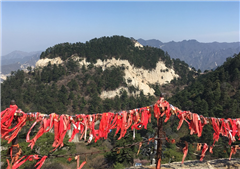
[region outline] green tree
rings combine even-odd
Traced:
[[[61,88],[58,93],[58,100],[64,104],[65,106],[68,102],[68,92],[65,86],[63,85],[62,84]]]
[[[74,99],[74,95],[72,91],[71,91],[69,95],[69,99],[72,100]]]
[[[155,94],[154,92],[155,96],[156,96],[160,97],[161,93],[160,88],[159,90],[159,86],[160,85],[156,84],[154,90],[155,90]]]
[[[109,162],[114,163],[114,165],[117,165],[117,163],[120,163],[125,166],[129,166],[129,164],[133,165],[133,161],[134,157],[138,150],[138,146],[134,146],[130,147],[121,149],[118,151],[113,151],[108,153],[107,152],[105,156]],[[136,133],[135,138],[133,141],[132,134],[133,133],[129,134],[127,133],[124,137],[119,140],[116,141],[112,140],[114,143],[114,147],[120,147],[125,146],[129,144],[131,144],[142,141],[142,139],[139,133]],[[112,135],[113,137],[114,132],[111,132],[111,134],[110,138],[114,139],[113,138]],[[115,137],[119,137],[119,133],[118,135]]]
[[[214,100],[215,102],[219,102],[221,95],[220,83],[218,82],[214,85],[216,85],[216,87],[214,91],[213,90]]]

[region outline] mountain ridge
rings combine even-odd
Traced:
[[[158,40],[154,39],[146,40],[142,39],[138,39],[138,42],[142,44],[144,46],[148,45],[154,47],[160,48],[166,52],[173,58],[179,58],[187,63],[196,69],[200,69],[201,71],[214,69],[218,66],[223,64],[227,57],[230,57],[240,52],[240,42],[234,42],[230,43],[224,42],[217,42],[205,43],[199,42],[195,39],[179,41],[179,42],[172,41],[164,43]]]
[[[30,56],[41,53],[43,51],[38,50],[40,51],[34,51],[28,52],[17,50],[15,50],[13,51],[8,54],[1,56],[2,61],[3,60],[18,59],[19,59]]]
[[[25,52],[23,51],[16,50],[14,51],[1,57],[1,82],[4,80],[6,80],[6,77],[10,75],[12,71],[23,70],[27,70],[27,67],[34,67],[36,62],[39,60],[40,56],[40,55],[42,51]]]

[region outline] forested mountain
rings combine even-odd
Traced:
[[[25,112],[39,112],[48,114],[54,112],[58,114],[89,114],[125,110],[151,105],[157,100],[162,92],[175,94],[172,98],[166,99],[170,103],[184,110],[189,110],[206,116],[227,117],[237,118],[239,110],[240,94],[239,90],[240,84],[240,79],[239,75],[240,67],[240,54],[228,59],[225,64],[214,71],[203,74],[190,69],[188,65],[179,59],[171,59],[167,53],[160,49],[148,46],[140,47],[135,46],[136,40],[120,36],[114,36],[90,40],[89,42],[72,44],[68,43],[58,44],[47,49],[41,55],[41,61],[50,60],[47,65],[42,67],[28,68],[28,74],[21,70],[13,72],[1,85],[1,106],[2,110],[9,106],[10,100],[15,99],[18,106]],[[120,60],[126,60],[135,67],[132,69],[142,68],[148,72],[150,72],[157,67],[159,60],[166,65],[165,69],[158,69],[157,71],[162,73],[167,72],[171,74],[175,72],[178,78],[174,78],[169,82],[163,83],[163,86],[158,83],[148,84],[154,91],[154,95],[147,95],[131,82],[134,79],[125,79],[125,70],[131,68],[123,65],[98,66],[99,59],[103,61],[114,59]],[[176,162],[182,159],[182,151],[176,148],[183,146],[181,140],[192,142],[200,141],[210,143],[212,138],[212,131],[208,126],[204,127],[204,136],[198,138],[195,136],[189,136],[189,131],[186,125],[182,127],[180,131],[176,131],[178,120],[177,116],[168,121],[163,128],[168,136],[176,139],[177,144],[170,144],[166,143],[163,148],[163,158],[162,162],[169,162],[170,157],[174,156]],[[146,138],[153,137],[155,133],[156,123],[156,119],[152,115],[152,122],[148,124],[147,130],[144,129],[137,131],[135,140],[132,140],[132,133],[128,132],[125,137],[117,141],[114,137],[114,131],[109,134],[108,140],[100,140],[96,143],[89,144],[86,148],[109,150],[113,147],[118,147],[140,141]],[[89,157],[90,163],[87,164],[89,168],[114,168],[132,165],[134,157],[136,158],[137,147],[126,148],[119,153],[115,152],[106,153],[101,159],[94,160],[96,156]],[[53,138],[53,134],[43,135],[37,143],[41,145],[37,148],[30,151],[26,144],[25,137],[27,131],[23,130],[19,135],[19,143],[24,149],[24,154],[29,154],[35,152],[42,154],[48,152],[44,147],[41,151],[39,147],[45,144],[49,145]],[[68,144],[66,138],[65,142],[66,146],[65,148],[53,153],[60,154],[75,153],[73,151],[86,149],[85,144]],[[142,148],[140,154],[137,158],[145,159],[149,160],[153,146],[151,144]],[[102,98],[101,95],[104,92],[118,89],[120,87],[124,87],[119,94],[112,98]],[[222,154],[220,153],[226,149],[220,148],[215,151],[211,158],[226,157],[230,153]],[[51,161],[51,167],[56,164],[55,168],[61,169],[60,163],[64,163],[62,157],[62,160]],[[58,64],[51,64],[51,59],[55,59],[59,57],[63,61]],[[187,159],[197,159],[190,152]],[[72,162],[65,162],[64,165],[72,165]],[[141,77],[141,72],[139,72],[136,77]],[[226,140],[219,141],[225,144]],[[193,152],[193,147],[188,151]],[[38,131],[36,128],[33,133]],[[83,62],[85,58],[87,62]]]
[[[149,71],[156,67],[156,63],[160,60],[164,61],[167,67],[174,69],[179,76],[178,84],[188,84],[195,76],[196,72],[189,70],[188,65],[184,62],[177,59],[172,59],[160,49],[149,47],[138,48],[134,46],[134,40],[120,36],[114,36],[112,37],[106,37],[91,40],[85,44],[81,43],[71,44],[69,43],[59,44],[49,48],[41,54],[41,58],[50,58],[61,57],[64,62],[58,65],[51,65],[50,63],[46,66],[33,69],[29,68],[29,72],[25,73],[20,70],[15,72],[1,85],[2,93],[1,105],[3,109],[7,107],[11,99],[16,99],[20,107],[25,111],[38,111],[48,113],[54,112],[59,113],[99,113],[112,110],[128,109],[145,105],[152,103],[155,97],[145,95],[141,91],[137,97],[129,96],[127,92],[133,93],[137,92],[139,87],[130,85],[129,79],[123,79],[125,67],[116,67],[112,66],[103,70],[101,67],[93,66],[97,59],[105,59],[113,57],[117,59],[127,59],[130,63],[136,67],[142,67]],[[113,99],[109,99],[101,100],[100,95],[103,91],[114,90],[121,86],[128,88],[128,92],[123,90],[122,92]],[[92,64],[79,66],[79,61],[83,56]],[[155,94],[159,96],[159,84],[148,84],[155,90]],[[80,56],[79,60],[74,60],[71,56],[76,54]],[[160,72],[169,70],[157,70]],[[173,81],[177,81],[176,77]]]
[[[199,77],[195,80],[194,80],[192,84],[187,87],[182,91],[173,96],[171,99],[172,102],[181,108],[185,110],[190,110],[194,112],[202,114],[205,116],[209,116],[223,118],[239,118],[240,104],[239,106],[240,100],[240,54],[226,59],[226,62],[222,66],[218,67],[215,71],[204,74]]]
[[[134,77],[139,78],[143,72],[151,73],[155,69],[160,61],[164,69],[156,69],[157,72],[163,75],[167,73],[170,75],[176,74],[176,78],[171,79],[175,85],[184,85],[190,83],[199,74],[189,68],[186,63],[178,59],[171,59],[169,55],[160,49],[149,47],[135,47],[136,41],[132,39],[120,36],[114,36],[112,37],[105,37],[91,40],[85,43],[76,43],[72,44],[68,43],[59,44],[49,48],[41,54],[41,61],[45,61],[50,60],[46,66],[32,68],[28,66],[28,74],[22,70],[14,71],[1,85],[1,109],[3,110],[9,106],[10,100],[14,99],[19,107],[25,112],[39,112],[48,114],[54,112],[58,114],[87,114],[100,113],[112,111],[128,110],[153,104],[161,94],[159,82],[147,85],[155,91],[153,95],[147,95],[140,91],[138,86],[132,83],[135,79],[124,79],[127,68],[140,71]],[[137,150],[135,146],[118,154],[116,152],[108,153],[101,157],[100,161],[94,161],[93,157],[90,157],[92,163],[86,164],[90,168],[107,168],[113,168],[116,164],[127,166],[132,165],[133,160]],[[88,148],[93,147],[91,150],[102,149],[109,149],[115,146],[120,146],[143,140],[142,137],[153,137],[156,120],[152,117],[152,122],[148,126],[148,130],[142,130],[137,132],[135,140],[132,139],[132,133],[118,141],[113,136],[114,131],[109,134],[108,141],[100,140],[87,146]],[[53,138],[52,132],[42,136],[37,142],[37,147],[31,151],[28,147],[25,140],[27,129],[23,129],[19,135],[19,143],[23,150],[23,154],[44,154],[48,153],[47,148],[40,148],[44,144],[50,145]],[[72,153],[78,149],[86,149],[85,143],[73,144],[68,143],[66,138],[63,149],[53,153],[56,154],[65,154]],[[119,94],[112,98],[100,98],[103,92],[117,89],[120,87],[124,87]],[[59,169],[66,159],[62,158],[51,161],[46,167],[55,165]],[[110,64],[114,57],[116,61],[123,60],[131,64],[125,65]],[[51,59],[55,59],[60,57],[62,62],[59,64],[51,64]],[[100,66],[95,63],[100,60],[107,61],[106,65]],[[150,160],[144,152],[139,157]],[[30,168],[34,165],[30,162],[24,166]],[[34,135],[37,131],[37,127],[33,132]],[[164,84],[171,85],[170,81]],[[145,81],[148,79],[140,79],[140,81]],[[2,145],[7,145],[4,141]],[[153,77],[155,79],[160,77]],[[63,150],[68,149],[69,151]]]
[[[190,110],[190,111],[206,117],[229,118],[239,118],[240,106],[240,53],[237,55],[232,56],[234,57],[227,58],[224,64],[216,69],[215,71],[204,74],[200,76],[192,82],[192,84],[188,86],[183,90],[174,95],[172,98],[168,99],[169,103],[173,104],[182,110]],[[187,141],[191,143],[206,143],[210,145],[213,143],[213,134],[214,132],[211,125],[204,126],[203,131],[203,135],[199,138],[195,135],[189,135],[186,124],[186,128],[179,131],[175,133],[176,135],[180,132],[184,133],[185,131],[185,136],[179,136],[178,139]],[[206,159],[209,159],[217,157],[226,158],[229,156],[230,150],[228,143],[228,138],[224,137],[220,137],[220,139],[217,143],[216,147],[213,152],[213,155],[207,154]],[[175,129],[178,124],[178,120],[176,117],[171,123]],[[190,159],[195,159],[194,155],[189,154],[188,157]],[[240,141],[236,141],[238,142],[232,143],[237,145],[240,144]],[[192,148],[191,152],[195,152]],[[239,152],[236,156],[239,157]]]
[[[97,59],[105,60],[106,59],[110,59],[113,57],[116,59],[126,59],[132,64],[137,67],[143,67],[146,69],[151,69],[155,67],[159,59],[165,62],[167,67],[171,67],[173,63],[170,56],[166,55],[163,50],[159,50],[155,48],[144,47],[144,49],[140,49],[134,46],[133,40],[122,36],[114,36],[112,37],[103,37],[98,39],[96,38],[86,42],[87,43],[79,43],[81,42],[71,44],[69,43],[64,43],[56,45],[52,47],[49,47],[46,51],[41,53],[40,59],[47,58],[54,58],[59,56],[63,61],[65,60],[74,54],[78,55],[80,57],[85,57],[88,62],[96,63]]]
[[[235,54],[239,53],[240,51],[240,42],[224,43],[213,42],[211,43],[202,43],[195,40],[186,40],[179,42],[175,42],[173,41],[165,43],[155,39],[149,40],[138,39],[138,42],[145,46],[150,46],[154,47],[159,48],[169,53],[169,55],[173,58],[179,58],[179,59],[184,61],[191,66],[198,70],[199,69],[202,71],[214,69],[224,63],[227,57],[231,57]]]

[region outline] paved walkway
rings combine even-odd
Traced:
[[[181,162],[175,162],[167,164],[163,164],[161,167],[161,169],[240,169],[240,159],[234,159],[234,158],[229,161],[229,159],[219,159],[207,161],[202,161],[202,162],[198,160],[190,161],[192,160],[186,161],[185,160],[184,164],[181,164]],[[155,169],[155,166],[152,165],[153,166],[130,167],[129,169]]]

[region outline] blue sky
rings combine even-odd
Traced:
[[[74,1],[70,2],[64,1],[57,1],[47,2],[42,1],[34,2],[29,1],[23,2],[14,1],[12,2],[2,1],[1,4],[1,45],[2,56],[15,50],[19,50],[27,52],[34,51],[44,50],[49,47],[59,43],[68,42],[72,43],[79,42],[85,42],[95,38],[99,38],[105,36],[122,35],[126,37],[132,37],[136,39],[142,38],[146,40],[152,39],[156,39],[163,42],[188,40],[195,39],[200,42],[235,42],[239,41],[239,1],[226,2],[220,1],[214,1],[210,2],[206,1],[201,2],[185,1],[181,2],[173,1],[169,2],[159,1],[116,1],[92,1],[88,2],[80,1]]]

